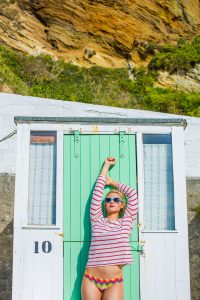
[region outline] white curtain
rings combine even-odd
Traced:
[[[29,190],[28,213],[28,224],[52,225],[56,223],[56,143],[48,142],[47,141],[43,142],[38,142],[30,143],[30,147],[29,184]],[[38,135],[39,139],[45,135]]]
[[[154,135],[156,134],[143,134],[143,151],[144,187],[144,214],[145,230],[174,230],[175,225],[174,214],[174,199],[173,178],[172,157],[171,136],[166,134]]]

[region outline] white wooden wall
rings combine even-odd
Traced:
[[[145,241],[145,255],[140,257],[141,300],[190,300],[191,298],[190,292],[189,257],[188,234],[186,188],[184,146],[184,132],[182,127],[172,127],[172,147],[173,163],[175,214],[175,231],[171,231],[167,230],[163,231],[144,231],[141,226],[140,237],[140,241]],[[143,202],[143,184],[142,163],[143,159],[142,155],[141,146],[142,142],[140,132],[138,135],[138,178],[140,178],[139,185],[139,193],[140,205],[142,208]],[[143,214],[142,210],[140,210],[140,221],[144,226]]]
[[[63,299],[63,238],[58,234],[63,232],[62,225],[62,147],[62,136],[58,130],[57,151],[58,151],[57,160],[57,204],[56,219],[57,221],[55,226],[31,225],[27,225],[28,186],[29,148],[30,134],[29,132],[30,128],[28,124],[18,125],[17,142],[17,154],[16,179],[14,213],[14,231],[13,254],[13,270],[12,293],[12,300],[59,300]],[[47,242],[52,244],[52,250],[48,252]],[[44,249],[41,248],[44,244]]]
[[[14,230],[13,265],[13,279],[12,300],[63,300],[63,244],[62,237],[58,234],[63,232],[62,215],[62,178],[63,168],[62,153],[63,147],[62,143],[63,133],[69,132],[70,128],[79,129],[84,133],[116,133],[119,129],[129,132],[133,132],[137,134],[138,193],[139,199],[139,223],[144,224],[143,217],[143,180],[142,165],[143,161],[142,152],[142,133],[167,133],[172,132],[173,150],[174,186],[175,190],[175,217],[176,231],[145,231],[140,228],[139,237],[140,242],[144,244],[144,255],[140,255],[140,286],[141,300],[190,300],[189,259],[188,242],[187,216],[184,147],[184,134],[183,127],[179,126],[170,127],[168,126],[154,126],[100,125],[96,126],[79,124],[25,124],[18,124],[17,144],[16,186],[15,195]],[[57,187],[57,222],[56,226],[27,226],[28,177],[29,147],[29,130],[58,130]],[[41,243],[49,240],[52,244],[52,250],[49,254],[41,251]],[[39,253],[34,253],[34,244],[37,240],[39,244]]]

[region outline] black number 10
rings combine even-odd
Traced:
[[[50,241],[43,241],[42,244],[42,250],[44,253],[48,253],[51,252],[52,248],[52,245]],[[34,242],[35,246],[35,250],[34,253],[39,253],[39,242],[37,241]]]

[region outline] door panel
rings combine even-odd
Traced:
[[[96,134],[92,135],[75,133],[76,134],[64,135],[64,201],[63,205],[64,247],[64,300],[77,300],[81,299],[81,294],[80,290],[91,241],[91,227],[89,213],[92,194],[95,182],[107,156],[112,156],[116,157],[117,161],[116,165],[109,171],[109,176],[118,181],[120,181],[132,186],[137,190],[136,181],[136,154],[135,135],[122,133],[109,135],[107,134]],[[134,263],[130,265],[125,266],[123,270],[125,291],[124,296],[124,300],[139,300],[139,252],[133,249],[138,242],[137,219],[131,234],[131,239]],[[112,187],[105,187],[104,192],[104,196]],[[104,209],[102,207],[104,216],[106,216]]]
[[[81,299],[81,295],[80,291],[82,278],[83,278],[84,268],[87,262],[87,257],[90,245],[90,242],[64,242],[64,299],[67,300],[72,299],[76,300]]]
[[[81,299],[81,295],[80,291],[81,283],[87,260],[90,244],[90,242],[64,242],[64,300],[73,299]],[[137,246],[137,242],[132,242],[131,240],[130,244],[133,249],[132,252],[133,256],[134,264],[127,265],[123,267],[124,287],[124,300],[139,300],[139,252],[133,248]]]
[[[124,285],[124,299],[127,300],[138,300],[140,299],[139,284],[140,284],[139,279],[139,252],[140,251],[136,250],[138,243],[139,242],[136,242],[130,241],[131,249],[133,257],[134,263],[123,267]]]

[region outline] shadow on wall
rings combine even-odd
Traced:
[[[0,280],[0,300],[11,300],[12,296],[12,272],[13,252],[13,218],[11,221],[5,228],[0,235],[0,275],[1,273]]]
[[[84,232],[84,236],[83,240],[87,242],[83,242],[80,252],[78,256],[77,263],[76,267],[78,276],[76,277],[73,288],[72,289],[70,297],[70,300],[77,299],[81,297],[81,293],[80,286],[82,283],[82,279],[83,279],[85,267],[87,263],[88,255],[91,241],[86,241],[88,240],[88,236],[91,236],[91,226],[89,213],[90,209],[90,205],[95,183],[94,183],[87,201],[86,207],[85,207],[83,224]],[[77,244],[75,243],[77,242],[73,243],[72,241],[71,246],[73,249],[73,244]],[[79,273],[80,271],[81,269],[81,274]],[[72,270],[68,270],[69,272]],[[90,226],[87,225],[90,224]],[[66,269],[65,272],[67,271]]]

